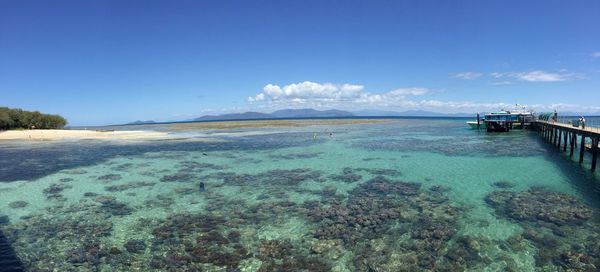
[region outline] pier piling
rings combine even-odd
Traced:
[[[598,139],[597,137],[592,139],[592,161],[591,168],[592,172],[594,172],[596,168],[598,152],[599,137]]]
[[[564,137],[563,141],[564,139],[563,146],[563,152],[566,152],[567,148],[568,133],[565,129],[565,131],[563,131],[563,139]]]
[[[579,163],[583,163],[585,148],[585,137],[583,134],[581,137],[580,149],[579,156]]]
[[[585,158],[585,152],[588,151],[591,153],[591,169],[594,173],[597,167],[598,155],[600,151],[600,130],[588,127],[578,127],[571,124],[560,123],[554,121],[534,120],[531,127],[532,128],[537,130],[540,137],[558,149],[566,153],[569,148],[569,157],[573,158],[575,151],[579,143],[579,163],[582,164]]]
[[[573,132],[571,132],[570,135],[570,158],[572,158],[574,154],[574,149],[576,141],[575,133]]]

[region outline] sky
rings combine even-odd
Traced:
[[[285,108],[302,108],[356,110],[367,109],[400,111],[424,110],[448,113],[466,113],[497,110],[518,103],[540,111],[547,110],[600,112],[600,1],[426,1],[231,1],[223,0],[181,1],[132,0],[124,1],[66,1],[21,0],[17,1],[0,1],[0,105],[64,115],[71,125],[92,125],[115,124],[139,120],[171,121],[188,119],[207,114],[250,111],[268,112]]]

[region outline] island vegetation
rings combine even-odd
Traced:
[[[59,115],[41,113],[38,111],[26,111],[18,108],[14,109],[6,107],[0,107],[0,130],[23,129],[29,129],[33,128],[38,129],[56,129],[63,128],[67,123],[66,119]]]

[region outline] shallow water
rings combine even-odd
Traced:
[[[242,271],[535,271],[596,271],[600,266],[599,201],[598,178],[591,175],[587,165],[581,166],[542,141],[534,132],[516,131],[506,134],[489,134],[468,129],[463,120],[443,119],[394,119],[384,123],[352,125],[263,128],[187,132],[193,139],[134,143],[111,143],[92,141],[35,144],[19,143],[0,143],[0,227],[27,268],[32,271],[129,271],[133,270]],[[222,140],[217,142],[194,141],[193,137],[208,136]],[[200,182],[204,183],[206,191],[199,191]]]

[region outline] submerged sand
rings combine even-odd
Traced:
[[[71,139],[75,140],[80,139],[117,140],[139,140],[162,139],[169,139],[174,137],[166,132],[150,131],[113,131],[91,130],[71,130],[51,129],[49,130],[13,130],[0,132],[0,140],[30,140],[34,141],[43,140],[67,140]]]

